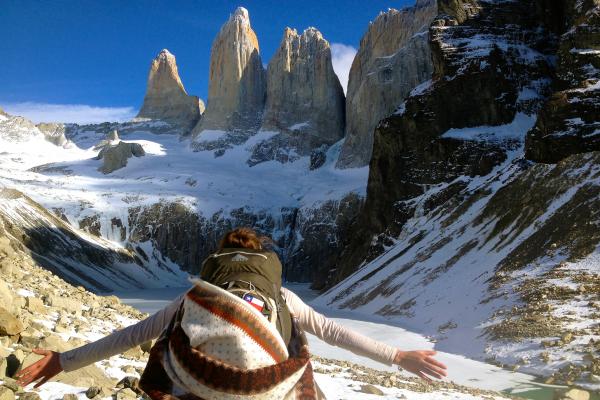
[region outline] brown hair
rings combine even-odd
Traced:
[[[259,236],[253,229],[245,227],[237,228],[225,234],[220,241],[219,246],[219,250],[226,248],[242,248],[260,250],[263,248],[263,244],[270,242],[270,238],[263,236]]]

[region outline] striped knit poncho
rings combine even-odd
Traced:
[[[140,381],[141,388],[153,399],[169,400],[182,399],[225,400],[243,399],[266,400],[284,399],[310,400],[321,398],[314,381],[306,338],[294,322],[292,336],[287,349],[278,331],[264,316],[245,301],[220,288],[203,281],[197,281],[195,285],[186,295],[178,312],[151,350],[148,363]]]

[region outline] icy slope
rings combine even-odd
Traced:
[[[600,153],[591,153],[572,156],[556,165],[530,164],[514,151],[510,158],[487,176],[473,179],[462,177],[450,183],[434,186],[423,195],[411,200],[416,207],[415,216],[405,224],[399,237],[379,256],[315,301],[319,305],[353,310],[365,316],[380,315],[401,326],[429,335],[436,340],[440,349],[482,359],[488,357],[496,362],[544,375],[555,375],[554,381],[586,381],[593,386],[600,365],[595,357],[600,336],[597,324],[600,306],[600,258],[598,225],[600,220]],[[444,198],[444,192],[458,193],[434,209],[427,208],[435,198]]]

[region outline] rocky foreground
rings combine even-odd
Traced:
[[[70,373],[61,373],[40,389],[20,387],[12,377],[15,373],[37,361],[41,357],[31,352],[37,347],[61,352],[80,346],[140,320],[147,315],[121,303],[115,296],[98,296],[80,287],[71,285],[52,273],[38,266],[28,253],[13,249],[4,233],[0,236],[0,400],[93,399],[125,399],[146,398],[138,386],[138,380],[146,362],[151,343],[146,343],[130,350],[123,354]],[[353,393],[352,398],[372,398],[376,395],[382,398],[457,399],[504,399],[508,397],[496,393],[463,386],[448,382],[427,383],[419,379],[388,372],[378,371],[348,362],[315,357],[314,364],[317,379],[329,398],[349,398],[347,393]],[[557,397],[561,399],[589,399],[588,392],[572,389],[567,393]]]

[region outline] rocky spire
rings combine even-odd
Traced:
[[[207,109],[203,117],[194,130],[195,135],[206,129],[255,131],[258,127],[265,100],[265,73],[259,53],[259,44],[255,33],[251,27],[248,11],[240,6],[222,27],[212,44],[210,64],[208,103]]]
[[[175,56],[166,49],[163,49],[152,62],[148,78],[147,89],[142,108],[138,113],[137,118],[144,118],[165,120],[182,126],[186,130],[191,129],[199,120],[204,109],[204,104],[198,97],[188,95],[182,83],[178,73]]]
[[[299,35],[295,29],[286,28],[280,46],[269,63],[267,71],[267,100],[261,129],[284,132],[296,137],[296,143],[292,144],[299,154],[306,154],[311,150],[324,144],[331,145],[343,137],[344,117],[344,93],[338,78],[333,70],[329,43],[316,28],[311,27]]]
[[[429,47],[427,30],[430,23],[437,14],[436,0],[419,0],[413,7],[398,11],[393,9],[381,13],[370,25],[361,40],[359,49],[350,71],[346,102],[346,139],[337,164],[340,168],[365,166],[371,159],[374,129],[379,121],[393,112],[402,102],[414,87],[430,78],[433,69]]]

